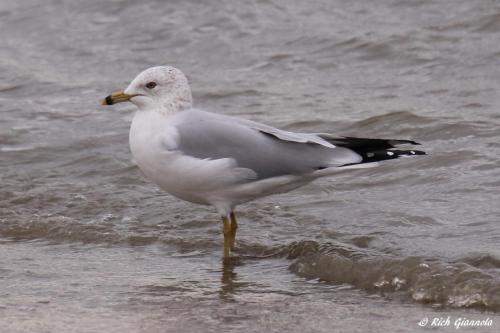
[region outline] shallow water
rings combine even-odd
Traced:
[[[492,319],[493,326],[476,329],[477,333],[497,331],[500,324],[500,161],[499,126],[500,4],[488,0],[410,1],[324,1],[267,1],[200,3],[193,1],[107,1],[4,1],[0,3],[0,178],[0,324],[7,332],[128,331],[153,332],[224,331],[252,332],[415,331],[423,318],[451,318],[451,325],[438,330],[454,332],[453,321],[459,318]],[[384,163],[380,168],[353,171],[319,181],[288,194],[265,198],[239,207],[238,258],[223,266],[221,224],[214,210],[176,200],[145,180],[131,159],[128,146],[128,128],[134,108],[130,105],[102,108],[97,101],[113,90],[122,89],[141,69],[167,63],[182,69],[190,79],[197,107],[248,118],[293,130],[331,132],[341,135],[411,139],[420,141],[429,155]]]

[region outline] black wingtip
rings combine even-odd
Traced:
[[[357,152],[362,152],[379,151],[394,148],[399,145],[403,145],[407,144],[412,145],[422,145],[417,142],[412,140],[388,139],[373,139],[367,138],[345,137],[335,137],[323,136],[319,135],[321,137],[334,145],[349,148]]]
[[[345,137],[335,138],[327,136],[323,136],[323,138],[334,145],[351,149],[362,157],[362,161],[355,164],[364,163],[368,163],[399,158],[400,157],[408,157],[420,155],[426,155],[425,151],[408,149],[396,149],[397,146],[402,145],[413,145],[417,146],[421,144],[413,140],[385,139],[371,139],[367,138]]]
[[[421,144],[415,141],[411,140],[387,140],[390,144],[394,146],[404,144],[417,145],[421,145]]]
[[[388,150],[374,151],[368,152],[364,152],[360,153],[363,159],[361,163],[380,162],[378,161],[390,160],[402,157],[409,157],[421,155],[427,155],[426,152],[419,150],[404,150],[390,149]]]

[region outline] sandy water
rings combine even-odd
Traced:
[[[324,1],[265,1],[201,3],[193,1],[22,1],[0,2],[0,282],[0,325],[7,332],[95,332],[286,331],[349,332],[416,331],[420,320],[451,317],[451,325],[438,330],[453,332],[455,319],[492,319],[493,327],[480,327],[476,332],[494,332],[500,324],[500,174],[499,145],[500,5],[493,1],[365,1]],[[128,146],[128,130],[134,107],[126,105],[104,110],[97,101],[113,90],[122,89],[141,69],[160,64],[172,64],[189,75],[197,107],[260,121],[287,129],[359,136],[412,139],[422,142],[430,156],[393,162],[374,169],[355,171],[319,181],[288,194],[265,198],[239,207],[238,259],[223,266],[221,226],[217,214],[211,209],[186,203],[167,195],[145,180],[131,159]]]

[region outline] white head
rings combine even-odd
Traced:
[[[129,101],[136,105],[140,110],[149,110],[151,109],[166,113],[181,111],[192,107],[192,97],[189,85],[186,77],[181,71],[173,67],[167,66],[160,66],[147,69],[139,74],[129,85],[123,92],[114,93],[106,97],[102,102],[103,105],[109,105],[125,101]]]

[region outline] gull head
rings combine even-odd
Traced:
[[[101,105],[110,105],[128,101],[136,105],[139,110],[156,110],[163,113],[170,113],[184,110],[192,107],[192,97],[190,88],[186,76],[179,70],[170,66],[157,66],[145,70],[138,75],[129,85],[124,91],[116,92],[108,96],[101,101]]]

